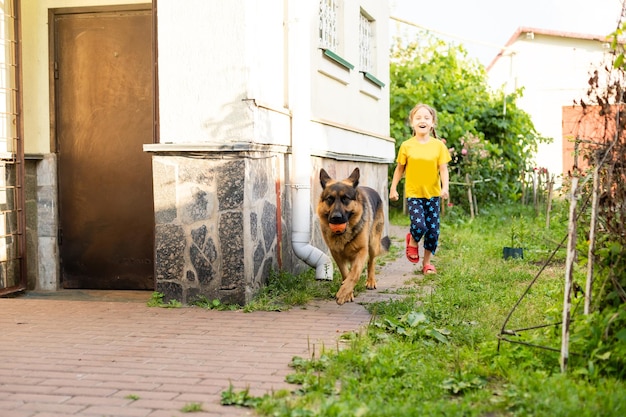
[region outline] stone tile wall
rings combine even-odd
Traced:
[[[271,270],[279,270],[283,217],[280,211],[284,195],[276,184],[284,183],[284,155],[267,153],[219,154],[212,152],[209,158],[157,154],[153,155],[153,168],[155,208],[155,259],[156,291],[162,292],[166,301],[173,299],[189,304],[202,298],[243,305],[250,301],[260,287],[266,283]]]
[[[25,160],[25,187],[24,191],[26,224],[25,223],[27,286],[27,290],[54,291],[60,289],[58,246],[57,175],[57,164],[56,153],[40,156]]]

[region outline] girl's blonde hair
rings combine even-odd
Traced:
[[[409,114],[409,125],[411,125],[414,135],[415,132],[412,126],[411,122],[416,112],[422,108],[427,109],[431,115],[433,119],[433,123],[432,132],[435,138],[438,138],[438,136],[435,129],[437,125],[437,113],[435,109],[427,104],[419,103],[412,108]]]

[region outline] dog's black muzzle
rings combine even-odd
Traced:
[[[337,211],[331,213],[328,220],[330,224],[340,224],[347,223],[350,217],[349,213]]]

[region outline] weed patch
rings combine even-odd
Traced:
[[[166,302],[164,300],[165,295],[160,292],[152,292],[150,300],[146,303],[150,307],[173,308],[178,308],[182,307],[182,303],[178,301],[173,299]]]

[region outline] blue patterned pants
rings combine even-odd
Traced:
[[[429,251],[433,254],[435,253],[438,245],[438,240],[440,232],[440,197],[434,197],[429,199],[425,198],[407,198],[408,208],[411,223],[410,232],[417,243],[424,237],[424,249]]]

